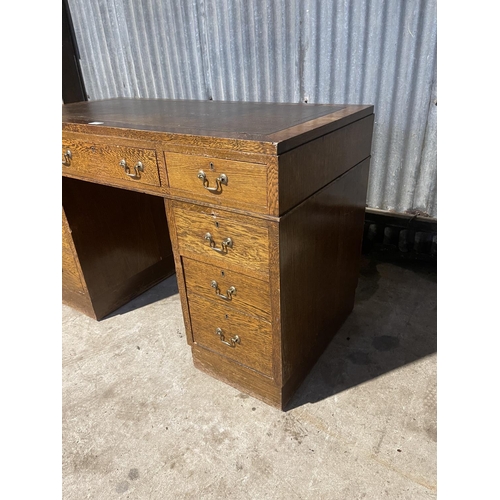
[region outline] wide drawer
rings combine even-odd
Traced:
[[[196,294],[239,309],[248,314],[259,316],[270,321],[270,296],[269,283],[219,266],[215,266],[190,259],[183,258],[183,266],[188,295]]]
[[[209,208],[186,203],[174,202],[173,208],[179,251],[181,255],[245,273],[265,275],[269,275],[269,245],[268,222],[264,220],[220,211],[214,212]]]
[[[235,207],[240,206],[251,207],[254,211],[267,213],[267,166],[261,164],[210,157],[183,154],[179,153],[165,152],[165,159],[169,180],[169,184],[172,194],[218,205]]]
[[[108,178],[126,180],[131,182],[155,186],[160,186],[160,180],[155,150],[97,143],[63,138],[62,145],[62,165],[63,173],[98,179],[104,179]]]
[[[188,299],[194,342],[219,354],[238,362],[267,376],[272,377],[272,340],[270,323],[242,313],[234,309],[210,300],[191,295]]]

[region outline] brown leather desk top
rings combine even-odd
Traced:
[[[367,105],[298,104],[178,100],[117,98],[112,99],[69,104],[63,106],[63,130],[98,134],[111,129],[123,129],[179,136],[171,139],[175,142],[187,143],[186,136],[203,136],[222,139],[248,141],[248,151],[272,154],[279,154],[337,129],[373,113],[373,106]],[[227,149],[234,149],[229,144]],[[261,143],[258,147],[253,143]],[[244,146],[237,148],[243,150]]]

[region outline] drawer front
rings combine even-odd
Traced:
[[[250,207],[255,211],[267,213],[267,165],[216,158],[165,152],[165,157],[171,193],[188,198],[223,206],[243,206]]]
[[[184,275],[189,296],[196,294],[208,299],[237,308],[248,314],[262,317],[270,321],[270,298],[269,283],[234,271],[189,259],[183,258]]]
[[[155,149],[136,148],[95,143],[76,140],[63,139],[62,152],[63,158],[62,173],[98,179],[104,179],[109,178],[113,179],[128,180],[132,182],[154,186],[160,186],[160,180]]]
[[[219,211],[217,215],[211,215],[205,207],[182,208],[180,204],[174,204],[174,213],[179,251],[181,255],[200,260],[231,269],[256,274],[269,275],[269,255],[268,229],[265,221],[248,217],[234,217],[228,214],[222,215]]]
[[[192,296],[188,298],[194,342],[219,354],[238,362],[267,376],[272,377],[272,348],[271,325],[267,322],[244,314],[234,309],[216,302],[198,297]]]

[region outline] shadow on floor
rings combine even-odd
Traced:
[[[104,321],[115,316],[125,314],[148,305],[179,293],[176,277],[176,275],[174,274],[140,295],[115,311],[105,317],[100,321]]]
[[[371,252],[363,255],[355,305],[353,311],[309,374],[286,408],[290,410],[306,403],[312,403],[320,401],[436,352],[437,333],[436,270],[435,260],[413,262],[395,254]]]

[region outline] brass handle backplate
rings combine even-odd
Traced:
[[[204,237],[205,240],[209,241],[210,246],[213,250],[218,252],[219,253],[227,253],[228,249],[228,248],[232,248],[233,244],[233,240],[230,238],[225,238],[221,243],[221,248],[217,248],[215,242],[212,237],[211,233],[207,232]]]
[[[135,174],[130,174],[130,168],[127,164],[126,160],[122,159],[120,162],[120,166],[125,170],[126,175],[133,179],[140,179],[141,177],[140,172],[144,172],[144,167],[142,163],[143,162],[138,161],[134,167]]]
[[[230,347],[231,347],[235,348],[236,344],[240,344],[240,339],[238,335],[235,336],[230,339],[230,341],[226,341],[223,333],[221,328],[217,328],[216,330],[216,334],[220,337],[221,342]]]
[[[233,285],[228,289],[226,293],[228,295],[221,294],[220,291],[219,286],[216,280],[211,281],[211,287],[213,287],[217,296],[225,300],[232,300],[232,296],[236,294],[236,289]]]
[[[216,178],[216,187],[209,187],[209,182],[203,170],[200,170],[197,176],[202,182],[204,188],[209,191],[213,193],[218,193],[222,192],[222,185],[228,185],[228,179],[226,175],[222,174]]]
[[[64,157],[64,161],[62,161],[62,165],[66,166],[70,166],[71,165],[72,155],[71,150],[68,149],[64,154],[63,157]]]

